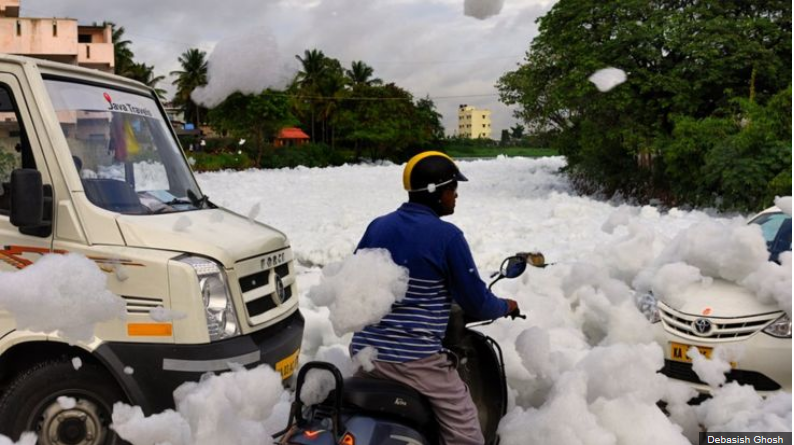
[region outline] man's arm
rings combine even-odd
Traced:
[[[498,318],[508,314],[508,302],[499,298],[489,291],[479,275],[466,240],[461,233],[454,237],[449,243],[446,249],[446,259],[448,267],[450,289],[455,300],[469,316],[479,320],[485,320]]]

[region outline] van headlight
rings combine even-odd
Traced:
[[[784,314],[779,318],[763,329],[763,332],[774,337],[783,338],[792,338],[792,320],[788,315]]]
[[[652,293],[647,292],[645,293],[635,293],[634,296],[636,306],[641,313],[653,324],[659,322],[661,318],[658,307],[658,301]]]
[[[192,266],[197,273],[201,295],[204,306],[209,336],[211,341],[215,341],[239,335],[240,329],[227,283],[225,274],[221,267],[214,261],[200,257],[187,257],[180,260]]]

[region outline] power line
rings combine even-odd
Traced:
[[[406,101],[411,99],[404,97],[354,97],[356,96],[342,97],[316,96],[274,92],[262,92],[265,94],[301,100],[325,100],[348,101]],[[425,96],[432,100],[459,99],[483,97],[493,97],[499,95],[496,93],[490,93],[486,94],[457,95],[441,96]]]

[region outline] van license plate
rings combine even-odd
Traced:
[[[300,349],[298,349],[292,354],[286,358],[281,360],[275,364],[275,370],[281,373],[282,379],[287,379],[294,373],[297,368]]]

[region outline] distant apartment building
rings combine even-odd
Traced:
[[[458,135],[461,137],[476,139],[474,138],[491,138],[491,111],[486,109],[478,109],[472,106],[465,104],[459,105],[458,120]]]
[[[80,26],[76,19],[64,18],[42,18],[20,17],[20,0],[0,0],[0,52],[52,60],[110,72],[114,71],[114,49],[112,41],[112,30],[110,26]]]

